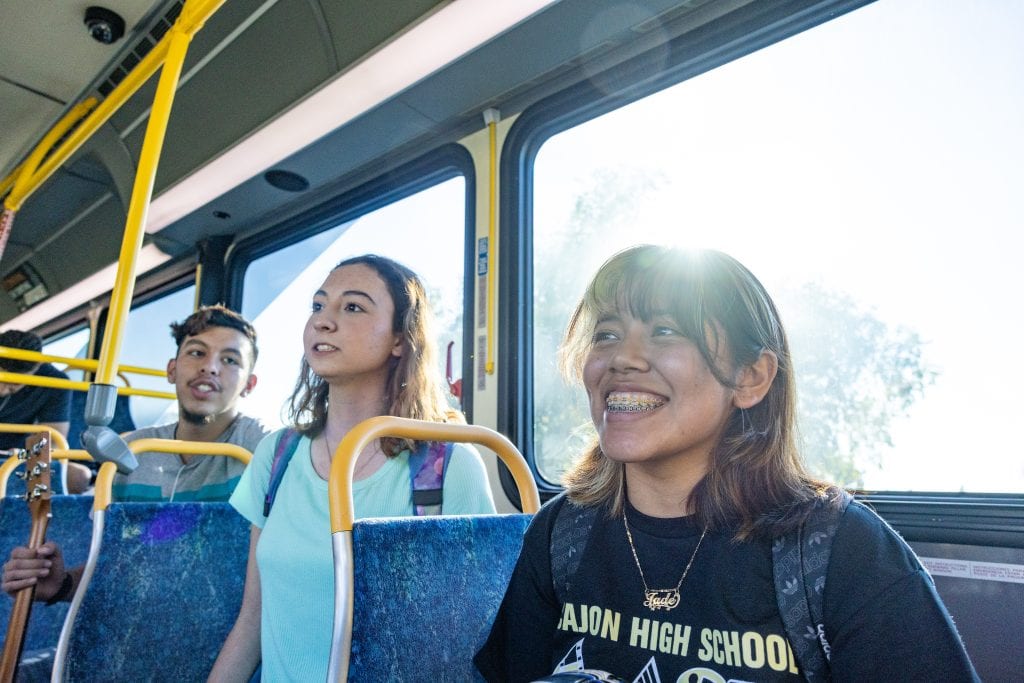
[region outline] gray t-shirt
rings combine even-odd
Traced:
[[[227,501],[238,482],[245,465],[235,458],[226,456],[195,456],[186,464],[178,454],[147,452],[138,454],[139,467],[129,475],[116,474],[112,491],[113,499],[121,502],[194,501]],[[238,445],[252,452],[268,431],[258,420],[240,414],[216,441]],[[146,438],[174,439],[177,422],[164,425],[140,429],[124,435],[126,443]]]

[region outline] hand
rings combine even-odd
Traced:
[[[37,601],[47,601],[59,591],[66,572],[60,548],[55,543],[47,542],[35,550],[24,547],[17,547],[12,550],[10,558],[3,566],[2,580],[0,586],[4,591],[13,596],[17,591],[33,585],[37,586],[34,598]]]

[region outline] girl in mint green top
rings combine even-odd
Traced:
[[[441,421],[454,417],[445,402],[436,373],[436,351],[430,327],[430,311],[423,287],[415,273],[390,259],[369,255],[345,260],[332,271],[313,298],[312,311],[303,333],[304,354],[300,379],[291,400],[290,416],[294,426],[303,436],[278,488],[270,516],[263,518],[263,506],[277,434],[269,436],[259,445],[230,502],[253,524],[244,596],[240,612],[209,679],[248,681],[261,661],[264,680],[322,680],[326,677],[333,609],[333,568],[326,481],[337,445],[352,426],[378,414]],[[354,463],[355,517],[412,515],[407,456],[415,444],[407,440],[386,438],[365,448]],[[474,449],[456,444],[444,479],[443,502],[445,514],[487,514],[495,511],[482,459]]]

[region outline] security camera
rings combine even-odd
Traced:
[[[103,7],[91,6],[86,9],[84,22],[91,37],[98,42],[109,45],[115,42],[124,35],[125,23],[121,16],[114,12]]]

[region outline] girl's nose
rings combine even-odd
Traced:
[[[321,331],[329,331],[334,329],[335,327],[333,320],[322,312],[319,312],[315,314],[314,313],[313,324],[314,329]]]
[[[649,350],[648,337],[644,330],[633,329],[632,325],[616,348],[611,360],[611,369],[618,372],[626,372],[635,371],[642,372],[649,369]]]

